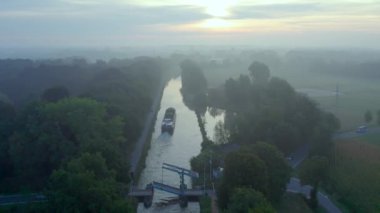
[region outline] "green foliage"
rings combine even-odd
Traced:
[[[4,102],[0,101],[0,186],[2,185],[1,183],[3,178],[8,177],[12,174],[12,170],[13,170],[11,161],[8,153],[10,144],[9,143],[9,138],[12,134],[14,130],[16,112],[14,108],[11,104]],[[5,188],[5,186],[1,187],[0,188]]]
[[[44,202],[40,202],[42,203],[33,203],[17,205],[4,206],[0,206],[0,212],[5,213],[47,213],[51,212],[48,207],[48,203]]]
[[[214,134],[215,142],[218,144],[225,144],[229,142],[230,138],[229,132],[228,131],[225,127],[223,122],[222,121],[218,121],[214,128]]]
[[[347,212],[356,212],[360,213],[373,212],[380,212],[380,207],[379,203],[380,197],[380,158],[380,147],[355,138],[354,140],[344,140],[335,142],[335,152],[333,157],[335,158],[334,164],[331,164],[329,168],[329,178],[327,184],[324,184],[324,189],[328,190],[330,194],[332,194],[338,202],[342,204],[347,208]]]
[[[225,92],[225,95],[228,101],[228,106],[226,107],[233,108],[241,108],[247,105],[249,105],[249,101],[251,98],[251,93],[256,92],[255,90],[252,90],[252,84],[250,78],[246,75],[240,75],[240,77],[236,80],[235,80],[231,78],[227,80],[226,80],[224,88]]]
[[[182,89],[183,93],[198,94],[205,94],[207,90],[207,82],[206,78],[205,78],[202,70],[198,64],[193,61],[189,60],[184,60],[180,65],[182,72],[181,76],[182,78]]]
[[[128,177],[126,161],[122,161],[124,155],[121,150],[124,140],[122,133],[122,123],[120,119],[116,117],[111,119],[107,117],[106,110],[104,106],[93,100],[80,98],[67,98],[55,103],[39,104],[33,105],[22,114],[19,121],[20,127],[11,138],[10,152],[10,156],[14,164],[22,179],[27,179],[30,184],[40,187],[45,184],[46,179],[54,169],[58,168],[62,163],[78,155],[83,152],[102,152],[109,166],[118,172],[118,178],[122,179]]]
[[[41,98],[43,100],[49,102],[56,102],[64,98],[70,97],[69,96],[69,92],[66,87],[62,86],[56,86],[45,90],[42,95]]]
[[[226,212],[235,213],[244,213],[249,212],[256,213],[260,212],[261,213],[272,213],[276,212],[269,202],[266,199],[263,195],[263,194],[251,188],[236,188],[232,194],[228,207]]]
[[[106,164],[106,160],[98,153],[94,154],[84,153],[80,157],[69,161],[65,167],[58,170],[53,173],[50,179],[48,191],[48,196],[51,207],[55,212],[132,212],[131,206],[123,198],[120,184],[115,181],[115,172],[108,169]]]
[[[218,201],[222,208],[226,208],[231,196],[234,189],[238,187],[250,187],[261,192],[266,195],[268,194],[268,173],[267,168],[264,162],[258,157],[254,154],[240,151],[236,152],[233,152],[227,155],[227,156],[224,160],[225,164],[223,177],[218,196]]]
[[[270,201],[277,202],[282,198],[282,196],[286,190],[286,185],[289,181],[291,172],[291,169],[285,159],[282,153],[274,146],[267,143],[262,142],[258,142],[252,147],[252,151],[262,160],[263,160],[267,168],[268,178],[268,196],[267,196]]]
[[[330,113],[326,113],[322,112],[320,115],[320,119],[317,125],[314,129],[314,131],[311,138],[312,146],[310,152],[312,155],[316,155],[327,156],[329,155],[333,145],[332,141],[332,137],[333,133],[339,129],[340,125],[339,121],[334,115]]]
[[[250,73],[254,80],[261,83],[264,83],[268,82],[270,75],[270,71],[267,65],[261,62],[254,61],[251,65],[250,65],[248,69],[249,69]]]
[[[318,207],[318,203],[317,196],[319,184],[323,181],[327,181],[326,180],[328,176],[328,168],[329,164],[328,159],[327,157],[317,156],[313,156],[313,157],[304,161],[300,169],[299,174],[300,179],[302,184],[309,184],[313,186],[312,190],[310,192],[310,199],[309,203],[311,208],[315,209]]]
[[[4,94],[0,92],[0,102],[9,103],[11,103],[10,99]]]
[[[7,139],[11,134],[13,130],[13,127],[16,114],[16,110],[15,110],[14,106],[9,103],[1,101],[0,102],[0,142],[1,142]]]
[[[206,79],[203,74],[203,72],[199,65],[193,61],[189,60],[186,60],[181,63],[182,75],[181,73],[182,84],[181,93],[183,97],[183,101],[189,109],[194,111],[198,114],[202,114],[206,113],[208,100],[207,99],[207,83]],[[198,117],[198,122],[201,128],[202,125]],[[204,133],[201,134],[204,138]]]
[[[378,110],[377,113],[377,124],[380,125],[380,110]]]
[[[132,141],[136,139],[141,128],[142,118],[148,110],[151,103],[151,100],[149,92],[153,90],[153,88],[147,88],[147,82],[143,86],[142,80],[132,78],[126,73],[118,69],[109,69],[100,72],[94,76],[86,90],[85,95],[105,104],[107,108],[107,113],[111,116],[121,116],[123,119],[125,132],[129,133],[123,136],[126,137],[128,141]]]
[[[299,194],[291,193],[286,193],[283,197],[280,204],[277,206],[276,207],[277,212],[280,213],[313,213],[313,212],[309,207],[306,202],[305,203],[304,197]]]
[[[224,85],[225,98],[220,98],[224,101],[215,101],[219,104],[224,102],[225,116],[224,125],[217,125],[217,132],[224,141],[223,132],[228,132],[228,142],[244,145],[241,151],[230,153],[224,160],[224,175],[219,187],[219,203],[225,209],[234,188],[239,187],[250,187],[262,193],[273,203],[278,202],[285,191],[291,170],[285,161],[281,151],[286,154],[292,153],[297,148],[306,143],[312,143],[312,153],[327,156],[331,149],[331,138],[333,133],[340,128],[340,123],[333,114],[321,111],[315,102],[303,95],[297,93],[287,81],[274,77],[270,78],[269,68],[264,64],[257,62],[253,62],[249,69],[253,78],[252,83],[247,76],[242,75],[237,79],[228,79]],[[210,97],[209,100],[214,100],[221,95],[213,91],[217,96]],[[276,146],[279,150],[272,146],[258,141],[265,141]],[[312,194],[316,195],[316,187]],[[323,162],[327,159],[321,156]],[[325,174],[320,169],[321,175]],[[318,184],[321,180],[313,184]],[[321,167],[326,165],[322,163]]]
[[[214,169],[221,166],[220,162],[222,158],[222,156],[218,153],[212,151],[212,148],[207,148],[202,150],[200,154],[196,156],[191,158],[190,163],[192,170],[197,172],[201,175],[198,179],[194,179],[193,182],[194,185],[202,185],[203,187],[204,181],[203,183],[204,179],[206,183],[205,183],[207,188],[211,188],[212,187],[211,183],[210,174],[210,170]]]
[[[19,111],[15,111],[11,105],[0,102],[0,189],[2,193],[40,191],[45,188],[49,178],[52,184],[48,192],[54,195],[55,205],[60,206],[59,212],[83,212],[80,208],[88,208],[84,212],[131,212],[130,206],[125,201],[121,194],[125,184],[129,182],[128,163],[131,148],[141,129],[141,124],[150,108],[152,97],[161,86],[163,72],[161,59],[140,57],[132,60],[112,60],[108,62],[99,61],[95,64],[89,64],[84,59],[50,60],[35,61],[27,60],[0,60],[0,90],[10,98],[5,103],[16,103]],[[79,95],[83,98],[69,97],[68,90],[75,96]],[[57,212],[55,207],[48,212]],[[30,101],[37,101],[26,105]]]
[[[315,103],[308,98],[295,92],[295,90],[284,80],[273,77],[264,85],[254,80],[252,84],[247,76],[241,75],[238,80],[230,79],[226,81],[224,89],[227,102],[224,106],[226,110],[225,127],[230,136],[230,141],[242,144],[251,144],[260,141],[266,141],[275,145],[286,154],[291,152],[302,144],[308,142],[321,143],[323,147],[327,147],[323,143],[318,141],[314,135],[317,127],[323,125],[320,123],[326,123],[325,127],[330,128],[323,137],[327,138],[331,137],[332,132],[339,128],[339,123],[335,117],[331,114],[326,115],[318,109]],[[261,66],[254,63],[256,68]],[[216,98],[211,96],[210,101]],[[265,70],[268,68],[261,68]]]
[[[185,60],[180,64],[182,71],[181,77],[182,83],[181,93],[183,97],[183,101],[187,107],[191,110],[195,111],[203,142],[204,141],[208,141],[207,133],[205,129],[205,121],[204,115],[207,109],[207,82],[202,70],[196,62],[189,60]]]
[[[364,119],[366,123],[368,123],[372,122],[373,118],[372,113],[370,110],[367,110],[364,115]]]
[[[200,213],[210,213],[212,212],[211,199],[210,197],[206,196],[202,197],[201,197],[199,202],[200,208]]]
[[[309,184],[315,187],[317,187],[319,183],[327,179],[328,173],[327,174],[329,162],[327,158],[322,156],[314,156],[309,159],[305,160],[302,164],[299,171],[299,174],[302,184]]]
[[[252,144],[258,141],[267,141],[277,146],[280,150],[286,154],[293,152],[296,148],[305,143],[312,141],[314,152],[321,155],[327,155],[331,147],[331,136],[340,126],[339,122],[333,114],[322,112],[313,101],[303,95],[297,94],[291,86],[286,81],[273,77],[265,87],[258,87],[254,81],[250,88],[243,91],[251,91],[246,95],[242,96],[240,102],[236,97],[240,94],[245,94],[242,90],[241,83],[237,80],[230,79],[226,81],[225,90],[228,101],[226,105],[225,125],[226,131],[230,135],[229,140],[235,143],[244,144]]]

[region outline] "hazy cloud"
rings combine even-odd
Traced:
[[[288,4],[271,4],[263,5],[245,6],[241,6],[231,9],[231,14],[232,12],[231,18],[238,19],[257,19],[255,18],[264,19],[270,19],[274,18],[294,16],[305,15],[305,14],[319,12],[323,10],[323,8],[320,4],[316,3],[309,3],[305,4],[305,3],[300,4],[290,3]]]
[[[297,36],[302,37],[311,32],[317,32],[320,37],[313,39],[317,41],[331,41],[334,36],[327,39],[332,32],[336,35],[344,35],[344,41],[357,42],[358,32],[364,33],[359,38],[367,38],[364,43],[372,43],[380,48],[380,41],[374,37],[379,36],[380,26],[380,2],[371,0],[254,0],[209,0],[97,0],[0,0],[0,45],[12,43],[30,45],[53,45],[58,42],[63,43],[113,45],[126,43],[133,44],[155,42],[168,44],[172,42],[188,44],[227,43],[253,42],[258,38],[269,41],[282,37],[273,43],[283,42]],[[223,9],[223,3],[230,5],[226,7],[230,15],[219,21],[210,21],[208,25],[202,23],[215,19],[208,11]]]

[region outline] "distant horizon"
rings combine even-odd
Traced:
[[[0,46],[0,59],[30,59],[34,60],[57,59],[82,58],[87,60],[94,61],[98,59],[103,60],[108,60],[116,58],[132,58],[141,56],[156,57],[169,57],[174,54],[182,54],[190,56],[194,53],[218,58],[218,51],[221,51],[225,54],[235,55],[246,51],[250,51],[258,53],[268,51],[273,51],[280,56],[293,51],[300,52],[323,54],[329,55],[329,53],[346,53],[341,55],[342,58],[353,57],[357,60],[357,58],[364,58],[377,61],[380,60],[380,49],[374,48],[352,47],[277,47],[245,45],[161,45],[149,45],[145,46],[123,46],[105,47],[83,46],[47,46],[41,47],[37,46],[31,47],[26,47],[20,46],[16,47],[8,46],[9,47]]]

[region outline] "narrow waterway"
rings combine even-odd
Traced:
[[[195,113],[187,108],[183,103],[180,91],[181,85],[181,79],[177,78],[168,82],[163,93],[160,110],[157,115],[157,119],[152,137],[150,149],[146,158],[146,166],[141,175],[139,182],[139,188],[143,188],[153,181],[158,181],[172,186],[179,187],[180,178],[178,174],[165,170],[161,169],[163,163],[170,163],[185,168],[190,169],[190,159],[200,153],[202,140]],[[145,209],[142,204],[139,205],[138,212],[199,212],[199,203],[189,203],[187,208],[181,209],[178,204],[164,207],[159,207],[154,204],[165,198],[175,197],[175,195],[155,190],[153,204],[151,208]],[[161,134],[161,123],[165,110],[169,107],[174,107],[177,113],[176,126],[172,136],[166,133]],[[223,115],[212,117],[207,111],[206,116],[206,128],[208,135],[212,138],[214,131],[214,126],[218,121],[223,119]],[[191,180],[186,177],[186,183],[191,189]]]

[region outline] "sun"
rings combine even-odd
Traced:
[[[226,17],[230,15],[229,8],[237,3],[237,0],[194,0],[193,3],[197,5],[199,5],[205,8],[205,13],[206,13],[211,16],[216,17]]]

